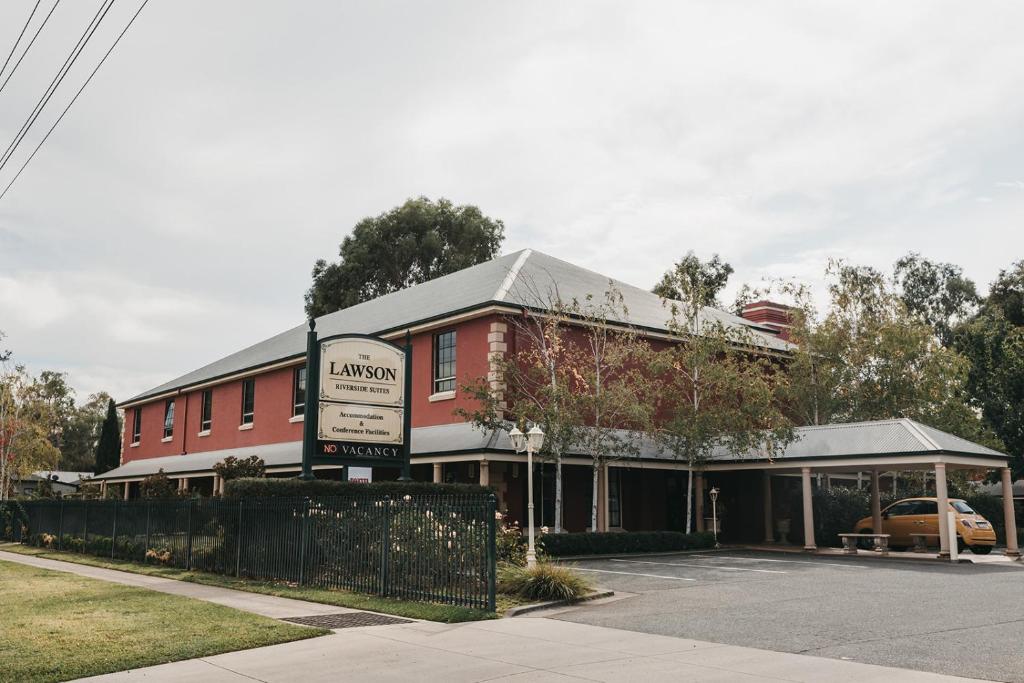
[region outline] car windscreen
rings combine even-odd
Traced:
[[[952,507],[959,512],[965,514],[975,514],[975,512],[969,505],[962,501],[951,501]]]

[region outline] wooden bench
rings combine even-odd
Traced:
[[[858,539],[866,538],[873,539],[874,549],[884,555],[888,555],[888,545],[890,534],[870,534],[849,533],[839,535],[843,542],[844,550],[844,554],[857,555],[857,543]]]
[[[912,533],[911,538],[914,544],[913,552],[918,553],[924,553],[928,552],[928,538],[939,539],[941,534],[935,533]]]

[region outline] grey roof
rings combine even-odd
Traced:
[[[928,453],[947,453],[1008,459],[1004,454],[908,419],[878,421],[801,427],[796,429],[796,438],[781,455],[775,454],[775,460],[841,457],[881,457]],[[155,473],[160,469],[169,474],[210,471],[213,465],[229,456],[241,458],[258,455],[268,467],[295,466],[301,464],[301,440],[191,454],[134,460],[95,478],[100,479],[135,478]],[[484,431],[464,422],[412,429],[412,453],[414,457],[446,454],[514,451],[505,430]],[[639,435],[639,458],[643,460],[670,460],[673,456],[663,450],[659,443],[649,435]],[[713,461],[722,463],[766,459],[765,453],[751,453],[740,457],[721,452],[712,456]],[[567,455],[587,455],[581,449],[573,448]]]
[[[619,321],[654,330],[664,330],[671,313],[658,295],[536,251],[526,249],[317,318],[317,331],[322,336],[349,333],[381,335],[458,312],[495,304],[543,308],[548,301],[586,300],[587,295],[600,298],[612,283],[621,291],[630,319]],[[132,397],[128,403],[220,377],[304,355],[307,325],[303,324]],[[752,330],[757,343],[774,350],[788,349],[789,344],[755,323],[719,310],[706,308],[704,313],[708,321],[719,321],[728,326]]]
[[[48,478],[64,484],[77,485],[83,479],[87,479],[93,476],[93,472],[63,471],[36,471],[33,474],[42,478]]]

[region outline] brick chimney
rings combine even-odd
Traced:
[[[790,327],[789,315],[790,307],[786,305],[764,300],[747,304],[743,307],[741,316],[760,326],[772,331],[782,339],[788,340]]]

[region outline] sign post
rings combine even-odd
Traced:
[[[313,479],[313,464],[373,467],[378,466],[401,468],[400,480],[409,480],[411,423],[411,344],[408,332],[404,348],[368,335],[344,334],[321,339],[317,338],[314,321],[310,321],[310,330],[307,336],[306,406],[304,426],[302,479]]]
[[[314,408],[318,404],[319,384],[319,351],[318,336],[315,330],[316,321],[310,318],[307,336],[305,405],[304,412],[302,458],[302,471],[299,479],[306,480],[311,480],[315,478],[313,474],[312,465],[313,454],[316,447],[316,441],[317,427]]]

